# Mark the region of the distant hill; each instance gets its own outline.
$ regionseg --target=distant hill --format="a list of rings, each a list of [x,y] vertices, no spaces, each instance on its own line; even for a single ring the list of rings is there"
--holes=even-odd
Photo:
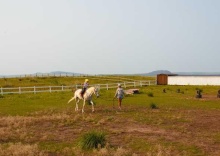
[[[175,72],[175,74],[182,75],[198,75],[196,76],[203,75],[201,76],[208,75],[220,75],[220,72]]]
[[[155,76],[159,74],[168,74],[187,75],[198,76],[202,75],[200,76],[216,75],[220,75],[220,72],[173,72],[173,73],[167,70],[155,70],[157,71],[153,71],[148,73],[136,74],[138,75],[151,76]]]
[[[157,71],[153,71],[148,73],[136,74],[138,75],[151,76],[155,76],[159,74],[173,74],[173,73],[167,70],[155,70]]]
[[[197,76],[201,75],[205,76],[205,75],[209,76],[207,75],[216,75],[220,76],[220,72],[175,72],[173,73],[167,70],[155,70],[157,71],[153,71],[148,73],[130,74],[114,74],[117,75],[134,75],[151,76],[155,76],[159,74],[169,74],[186,75],[190,75],[194,76],[193,75]],[[26,74],[26,75],[30,75],[34,76],[39,75],[39,76],[44,75],[48,75],[52,76],[54,75],[58,76],[59,75],[64,76],[68,75],[66,76],[77,76],[88,75],[90,74],[76,73],[72,72],[58,71],[52,71],[54,72],[44,73],[39,72],[32,74]],[[26,76],[24,74],[22,75],[0,75],[0,78],[8,77],[6,78],[15,77],[22,77]]]

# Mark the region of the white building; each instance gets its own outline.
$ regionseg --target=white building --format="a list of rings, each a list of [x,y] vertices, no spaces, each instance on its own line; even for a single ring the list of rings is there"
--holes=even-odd
[[[194,85],[220,85],[220,75],[172,75],[161,74],[157,75],[157,84],[162,85]]]

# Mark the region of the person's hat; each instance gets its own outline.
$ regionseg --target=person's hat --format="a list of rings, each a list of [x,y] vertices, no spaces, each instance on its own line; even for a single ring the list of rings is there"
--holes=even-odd
[[[85,82],[88,82],[90,80],[86,79],[85,78]]]

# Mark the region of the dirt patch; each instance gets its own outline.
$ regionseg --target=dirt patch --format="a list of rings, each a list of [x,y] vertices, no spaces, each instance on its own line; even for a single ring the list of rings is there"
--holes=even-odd
[[[218,110],[171,110],[161,109],[155,112],[154,110],[139,108],[132,106],[120,111],[116,111],[112,109],[105,111],[100,107],[96,106],[96,113],[90,113],[90,109],[83,115],[79,112],[61,112],[64,114],[41,115],[41,114],[30,117],[7,117],[1,120],[1,130],[0,131],[1,143],[18,142],[23,142],[27,144],[47,143],[48,142],[54,144],[71,144],[76,143],[79,138],[82,134],[92,130],[99,130],[107,132],[107,141],[111,148],[114,149],[122,148],[132,153],[142,155],[146,155],[146,144],[151,147],[147,150],[154,149],[159,146],[161,150],[169,149],[169,155],[177,154],[178,155],[193,155],[197,153],[201,155],[217,155],[220,151],[220,135],[219,131],[220,127],[220,111]],[[162,151],[157,151],[156,154],[157,154]],[[56,151],[51,153],[55,155]]]
[[[202,98],[190,97],[185,97],[184,99],[192,100],[196,100],[209,101],[220,101],[220,98],[217,97],[217,95],[203,94],[202,93]]]
[[[220,102],[220,98],[217,97],[217,95],[213,95],[206,94],[202,95],[202,99],[201,97],[202,100],[210,101],[219,100]]]

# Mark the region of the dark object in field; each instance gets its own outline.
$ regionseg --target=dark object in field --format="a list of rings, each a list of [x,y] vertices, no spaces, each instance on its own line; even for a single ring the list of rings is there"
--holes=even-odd
[[[220,90],[218,90],[217,98],[220,98]]]
[[[166,93],[166,89],[163,89],[163,93]]]
[[[201,90],[197,90],[197,93],[196,98],[202,98]]]
[[[176,89],[178,90],[175,92],[180,93],[180,89]]]

